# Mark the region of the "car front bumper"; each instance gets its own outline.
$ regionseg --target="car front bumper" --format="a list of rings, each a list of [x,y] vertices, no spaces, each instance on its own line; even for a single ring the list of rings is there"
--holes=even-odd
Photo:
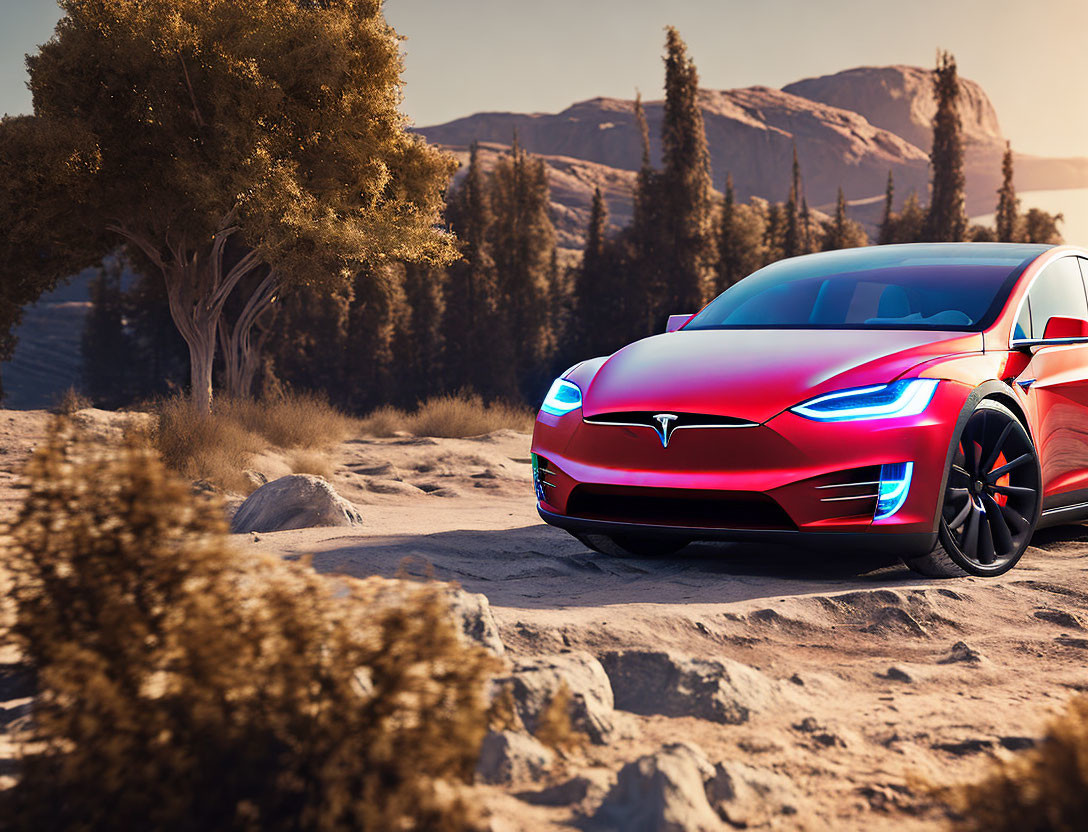
[[[624,535],[680,536],[695,539],[755,539],[802,543],[851,544],[847,537],[859,536],[864,545],[874,546],[874,535],[890,536],[880,547],[930,548],[936,538],[938,514],[956,422],[971,390],[967,385],[942,381],[925,413],[913,417],[847,422],[817,422],[786,411],[757,426],[734,428],[697,428],[674,432],[666,449],[651,428],[586,423],[580,410],[563,416],[538,415],[532,449],[542,463],[544,485],[538,488],[538,508],[544,521],[569,530]],[[880,465],[911,461],[914,468],[906,501],[891,517],[873,520]]]

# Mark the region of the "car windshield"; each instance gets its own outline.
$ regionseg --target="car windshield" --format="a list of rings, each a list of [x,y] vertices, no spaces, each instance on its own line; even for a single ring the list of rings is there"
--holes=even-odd
[[[778,261],[739,281],[705,307],[683,329],[922,329],[968,331],[985,329],[995,321],[1020,273],[1048,246],[976,243],[972,244],[917,244],[882,246],[828,252]]]

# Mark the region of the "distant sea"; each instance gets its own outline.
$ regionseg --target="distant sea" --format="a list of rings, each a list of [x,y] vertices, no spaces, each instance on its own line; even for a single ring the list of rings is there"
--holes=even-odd
[[[1060,213],[1064,215],[1064,221],[1059,227],[1066,243],[1088,246],[1088,189],[1063,189],[1061,190],[1049,190],[1027,191],[1019,193],[1022,211],[1035,207],[1051,213]],[[992,225],[994,221],[994,213],[971,218],[971,222]]]

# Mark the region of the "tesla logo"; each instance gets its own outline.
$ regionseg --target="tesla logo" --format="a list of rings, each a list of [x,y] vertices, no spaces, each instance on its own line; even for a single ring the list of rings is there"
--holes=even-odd
[[[674,424],[678,417],[674,414],[666,414],[653,415],[653,420],[659,425],[655,429],[662,443],[663,447],[667,448]]]

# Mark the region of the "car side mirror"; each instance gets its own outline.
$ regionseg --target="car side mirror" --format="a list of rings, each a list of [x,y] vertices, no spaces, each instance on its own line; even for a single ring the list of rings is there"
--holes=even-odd
[[[1043,340],[1076,338],[1074,339],[1088,339],[1088,320],[1073,317],[1059,316],[1054,316],[1048,319],[1044,332]]]
[[[666,333],[674,332],[683,326],[694,317],[694,314],[673,314],[668,317],[666,328]]]

